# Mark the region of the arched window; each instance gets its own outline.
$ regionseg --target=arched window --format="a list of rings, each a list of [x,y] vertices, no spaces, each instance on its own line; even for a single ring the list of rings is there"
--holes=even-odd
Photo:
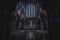
[[[33,32],[29,32],[27,35],[27,36],[26,40],[36,40],[35,37],[35,36]]]
[[[27,18],[28,17],[35,17],[36,12],[37,8],[36,5],[35,5],[31,3],[26,5],[25,4],[24,12]]]

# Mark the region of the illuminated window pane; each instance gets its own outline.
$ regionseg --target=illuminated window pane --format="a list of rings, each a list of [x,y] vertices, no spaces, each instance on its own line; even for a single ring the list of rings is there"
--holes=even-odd
[[[35,37],[34,33],[33,32],[29,32],[27,35],[27,40],[36,40]]]
[[[35,10],[36,12],[36,6],[32,4],[28,4],[25,9],[24,12],[26,13],[26,17],[35,17],[35,12],[36,14]]]

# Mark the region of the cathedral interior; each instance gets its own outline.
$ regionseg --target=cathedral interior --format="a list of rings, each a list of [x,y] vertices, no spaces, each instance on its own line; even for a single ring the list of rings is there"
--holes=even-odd
[[[48,19],[47,19],[47,14],[46,11],[41,7],[41,3],[38,2],[37,0],[33,1],[32,0],[20,1],[19,3],[18,2],[16,8],[15,8],[15,11],[12,11],[11,14],[13,14],[13,15],[10,15],[10,18],[11,18],[11,16],[13,16],[14,19],[10,22],[10,32],[9,33],[11,34],[9,35],[10,40],[15,40],[16,37],[16,40],[40,40],[41,39],[41,40],[47,40],[48,39]],[[15,36],[15,38],[13,38]],[[14,16],[13,15],[14,15]],[[39,34],[39,35],[38,34]]]
[[[48,2],[50,1],[45,0],[47,1],[42,0],[44,1],[40,0],[14,0],[16,1],[11,0],[7,2],[7,5],[6,3],[4,4],[8,6],[4,6],[5,8],[4,15],[2,16],[4,16],[2,21],[3,23],[2,22],[3,26],[3,30],[4,28],[3,33],[3,37],[4,35],[3,40],[7,39],[5,40],[54,40],[54,38],[53,38],[55,34],[54,35],[55,29],[52,27],[56,27],[57,25],[57,28],[60,23],[60,16],[57,10],[59,10],[59,6],[58,8],[59,4],[57,2],[55,6],[54,4],[56,3],[54,2],[55,3],[51,2],[50,0],[51,3]],[[2,10],[4,10],[3,8]]]

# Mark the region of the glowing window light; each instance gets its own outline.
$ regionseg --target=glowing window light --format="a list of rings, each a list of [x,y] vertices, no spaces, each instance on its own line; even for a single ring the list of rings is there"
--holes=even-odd
[[[26,12],[26,17],[35,17],[37,7],[36,9],[36,6],[33,4],[30,4],[26,5],[26,9],[25,7],[24,10],[25,14]]]

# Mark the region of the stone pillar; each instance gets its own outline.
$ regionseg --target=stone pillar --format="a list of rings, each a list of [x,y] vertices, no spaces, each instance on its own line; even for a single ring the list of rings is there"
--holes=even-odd
[[[44,30],[44,22],[40,22],[40,29],[43,30]]]

